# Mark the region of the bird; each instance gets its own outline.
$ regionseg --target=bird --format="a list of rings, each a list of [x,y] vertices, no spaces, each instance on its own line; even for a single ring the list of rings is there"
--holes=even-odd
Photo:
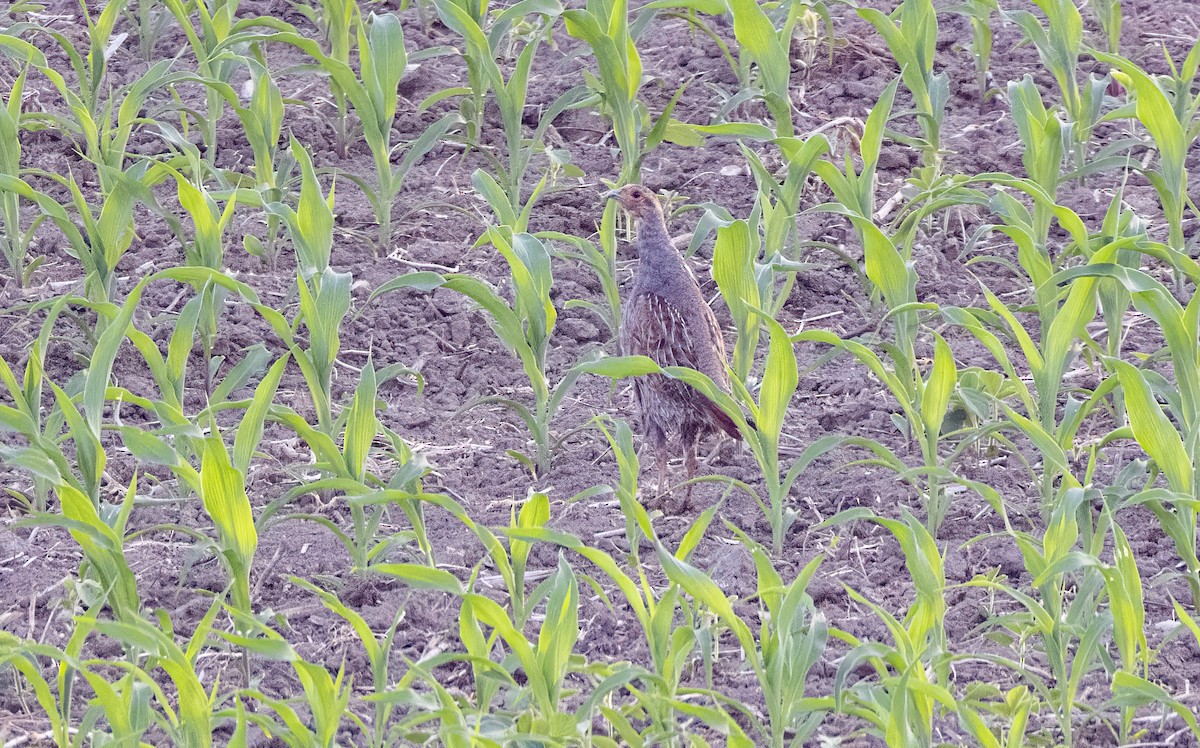
[[[631,288],[623,302],[619,339],[622,355],[645,355],[661,366],[684,366],[706,374],[724,393],[731,390],[722,331],[693,274],[670,240],[661,204],[653,192],[640,184],[629,184],[605,194],[606,199],[614,199],[635,220],[637,261]],[[636,378],[634,388],[639,414],[641,434],[656,456],[659,476],[658,492],[661,496],[666,481],[673,436],[678,436],[684,450],[684,467],[689,482],[696,474],[698,440],[722,432],[738,440],[740,436],[736,422],[709,398],[686,383],[656,374]],[[692,484],[687,484],[684,507],[691,501]]]

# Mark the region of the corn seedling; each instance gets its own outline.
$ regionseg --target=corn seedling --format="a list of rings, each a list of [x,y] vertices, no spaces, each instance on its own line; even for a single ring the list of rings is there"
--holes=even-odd
[[[565,308],[583,308],[593,313],[607,328],[611,337],[616,337],[620,328],[621,305],[617,272],[617,243],[616,220],[618,206],[610,200],[606,202],[599,229],[598,244],[587,239],[559,232],[539,232],[536,236],[541,240],[550,242],[556,257],[583,264],[592,270],[600,283],[604,298],[603,305],[583,299],[572,299],[565,302]],[[560,244],[568,247],[557,248]]]
[[[402,147],[392,142],[392,129],[399,100],[397,88],[410,63],[429,56],[443,53],[443,49],[435,48],[410,56],[406,50],[403,32],[398,16],[389,13],[372,16],[368,23],[358,23],[358,51],[360,74],[356,74],[347,63],[326,55],[315,42],[290,28],[266,34],[249,33],[233,34],[225,42],[226,47],[249,42],[276,42],[289,44],[308,54],[329,78],[331,86],[340,88],[358,116],[376,171],[374,183],[354,173],[343,171],[337,173],[357,185],[371,204],[379,229],[376,244],[376,251],[386,250],[391,244],[393,204],[411,168],[434,148],[440,140],[458,121],[458,114],[446,115],[434,123],[404,149],[404,156],[396,167],[392,167],[392,158]]]
[[[172,60],[162,60],[134,81],[116,89],[105,88],[103,59],[109,51],[93,46],[86,59],[79,56],[70,40],[57,32],[47,31],[61,45],[65,45],[80,84],[76,86],[51,66],[42,52],[28,42],[11,35],[0,33],[0,44],[24,63],[30,64],[49,80],[65,101],[69,114],[45,113],[25,113],[21,118],[39,125],[55,127],[75,141],[79,152],[95,166],[101,194],[106,196],[115,189],[119,175],[145,166],[127,167],[129,139],[135,130],[151,120],[143,113],[151,93],[185,79],[184,73],[171,73]],[[124,2],[110,2],[101,16],[107,16],[109,10],[119,9]],[[90,27],[97,34],[101,33],[103,22]],[[100,99],[102,89],[109,94]]]
[[[1194,440],[1200,420],[1200,377],[1194,362],[1200,359],[1200,347],[1189,337],[1196,328],[1200,304],[1194,300],[1185,307],[1180,305],[1168,289],[1141,270],[1114,265],[1096,265],[1064,271],[1063,276],[1085,278],[1092,276],[1114,278],[1130,292],[1135,308],[1153,319],[1162,329],[1176,378],[1173,384],[1153,372],[1140,370],[1118,359],[1108,359],[1107,364],[1119,380],[1129,421],[1128,429],[1111,434],[1109,439],[1132,436],[1152,460],[1156,470],[1167,482],[1167,488],[1155,486],[1154,476],[1128,501],[1149,507],[1174,543],[1186,570],[1186,578],[1195,598],[1200,601],[1200,561],[1196,553],[1196,522],[1193,460],[1186,445]],[[1167,411],[1156,401],[1155,392],[1163,393],[1169,403]]]
[[[1110,704],[1124,708],[1145,706],[1151,704],[1168,708],[1181,718],[1193,735],[1200,739],[1200,723],[1197,719],[1194,710],[1175,698],[1161,686],[1150,681],[1144,677],[1121,669],[1113,674],[1112,685],[1113,698]],[[1200,645],[1200,625],[1179,602],[1173,599],[1174,612],[1180,621],[1194,636]]]
[[[333,748],[352,694],[350,684],[345,680],[344,664],[334,676],[322,665],[305,660],[278,633],[249,615],[234,608],[229,610],[235,621],[236,634],[217,632],[220,636],[236,646],[270,660],[286,662],[291,664],[302,687],[303,704],[307,709],[307,715],[297,711],[294,705],[297,700],[276,698],[252,687],[243,688],[238,694],[239,698],[253,699],[266,708],[253,713],[245,712],[245,718],[268,734],[275,736],[289,746],[296,748]]]
[[[579,660],[572,655],[579,636],[578,582],[574,570],[561,558],[548,586],[544,618],[536,638],[531,640],[518,628],[500,605],[481,594],[469,592],[463,595],[460,629],[468,652],[477,660],[487,660],[501,642],[507,651],[505,669],[523,668],[528,683],[520,690],[527,690],[529,730],[552,740],[563,740],[576,733],[575,717],[562,709],[567,677],[580,668]]]
[[[525,139],[523,123],[532,67],[536,54],[563,10],[556,2],[546,4],[529,0],[506,9],[485,29],[486,3],[472,13],[455,0],[437,0],[435,4],[442,21],[464,39],[464,54],[470,87],[444,90],[433,95],[418,108],[423,109],[436,101],[452,96],[460,96],[460,111],[466,124],[464,136],[468,144],[480,145],[481,125],[488,91],[493,92],[501,117],[505,142],[505,156],[501,157],[485,152],[493,162],[498,179],[479,169],[471,178],[478,192],[487,199],[498,222],[518,233],[526,230],[530,211],[547,185],[547,178],[542,178],[525,204],[521,198],[522,183],[533,156],[540,148],[546,130],[557,116],[580,100],[586,92],[586,87],[574,87],[560,96],[545,109],[531,137]],[[502,56],[516,34],[515,23],[534,29],[523,34],[525,43],[507,80],[500,66]]]
[[[1105,591],[1105,576],[1096,568],[1089,568],[1080,560],[1098,555],[1104,541],[1104,533],[1093,534],[1088,544],[1081,543],[1078,516],[1086,491],[1076,486],[1065,491],[1062,500],[1051,513],[1045,533],[1039,538],[1012,529],[999,504],[1008,531],[1021,553],[1025,567],[1034,577],[1029,593],[979,575],[966,585],[995,591],[1011,598],[1018,606],[1017,612],[996,616],[985,625],[989,628],[1000,628],[1019,641],[1034,640],[1044,656],[1049,677],[1025,666],[1020,659],[1008,660],[1007,666],[1031,683],[1044,703],[1055,712],[1064,744],[1072,744],[1076,698],[1084,677],[1101,665],[1103,638],[1112,624],[1112,618],[1099,614]],[[1113,604],[1132,605],[1134,599]]]
[[[990,65],[993,46],[992,16],[1000,11],[996,0],[967,0],[950,10],[968,17],[972,31],[972,40],[969,47],[975,65],[980,107],[982,109],[992,91]]]
[[[1009,82],[1008,95],[1013,119],[1023,146],[1022,159],[1028,178],[1054,202],[1062,176],[1062,169],[1065,147],[1064,140],[1069,139],[1070,125],[1064,127],[1056,112],[1045,107],[1040,93],[1031,76],[1026,75],[1021,82]],[[1049,203],[1039,202],[1033,206],[1033,241],[1040,246],[1045,246],[1052,218]]]
[[[5,463],[25,469],[33,478],[34,499],[24,498],[24,503],[36,512],[47,512],[49,492],[52,486],[72,475],[69,462],[54,442],[64,423],[63,412],[57,409],[47,410],[40,406],[46,382],[44,373],[46,353],[54,323],[64,308],[69,297],[62,296],[47,311],[47,317],[38,336],[30,346],[20,382],[7,362],[0,356],[0,379],[13,402],[12,406],[0,405],[0,422],[6,430],[21,435],[28,445],[0,447],[0,457]],[[82,484],[72,483],[77,489]]]
[[[290,153],[279,149],[285,105],[281,92],[269,72],[260,61],[250,58],[237,58],[249,71],[249,96],[244,106],[241,97],[227,82],[197,76],[192,79],[213,91],[231,108],[238,118],[253,155],[252,176],[226,171],[216,172],[222,187],[232,187],[232,190],[221,189],[220,194],[230,193],[229,200],[261,206],[283,203],[296,161]],[[248,252],[261,258],[274,270],[277,262],[281,217],[275,212],[267,211],[266,243],[249,233],[243,242]],[[185,156],[193,175],[201,173],[194,146],[175,129],[164,123],[159,123],[159,129],[165,140]],[[258,191],[257,197],[253,198],[246,194],[246,190]]]
[[[754,0],[731,0],[729,7],[732,14],[734,33],[739,44],[740,54],[753,64],[758,73],[758,91],[772,117],[776,136],[791,138],[794,134],[790,81],[791,66],[790,53],[791,40],[802,11],[808,7],[806,3],[790,3],[787,19],[778,30],[761,5]]]
[[[795,280],[795,273],[815,266],[795,261],[796,251],[787,248],[798,244],[795,235],[795,219],[802,189],[818,158],[829,146],[823,137],[816,136],[806,141],[778,141],[788,160],[787,176],[783,182],[776,181],[753,152],[742,146],[759,184],[757,199],[748,221],[718,222],[713,252],[713,277],[732,315],[738,334],[733,354],[732,370],[741,381],[747,382],[759,340],[760,322],[753,308],[761,308],[773,315],[778,314],[789,295]]]
[[[76,745],[79,735],[91,736],[109,744],[138,745],[154,722],[154,702],[167,715],[175,715],[171,701],[153,679],[140,666],[128,662],[112,663],[106,660],[82,659],[83,642],[99,627],[94,608],[76,619],[76,625],[64,649],[31,641],[21,641],[7,632],[0,633],[0,665],[11,665],[23,676],[32,688],[40,706],[50,720],[52,734],[58,745]],[[85,683],[91,696],[79,711],[71,709],[78,683]],[[56,664],[57,675],[53,688],[42,674],[42,660]]]
[[[234,30],[239,0],[197,0],[191,3],[184,0],[162,0],[185,35],[196,62],[199,81],[228,86],[239,66],[237,58],[222,53],[222,46]],[[206,90],[206,108],[204,113],[192,112],[199,125],[207,163],[214,165],[218,148],[217,137],[217,126],[224,113],[223,100],[218,90],[210,85]],[[199,23],[198,31],[193,25],[193,17]],[[144,5],[147,0],[138,0]],[[183,124],[186,132],[186,119]]]
[[[530,234],[513,234],[504,229],[493,227],[480,238],[476,247],[489,242],[503,255],[510,268],[515,298],[511,305],[503,299],[486,283],[467,275],[420,272],[400,276],[382,285],[371,294],[371,300],[389,292],[404,288],[423,290],[442,288],[460,293],[475,302],[488,316],[490,325],[506,349],[518,358],[533,391],[533,408],[506,396],[489,396],[477,398],[462,406],[459,412],[484,405],[500,405],[515,412],[529,429],[535,443],[532,455],[511,449],[508,454],[528,468],[535,477],[543,477],[549,472],[554,454],[574,431],[559,435],[552,433],[552,422],[566,395],[586,368],[586,363],[570,369],[553,387],[547,379],[546,356],[547,346],[557,318],[557,312],[550,298],[551,277],[550,254],[544,242]]]
[[[492,91],[501,116],[505,142],[505,153],[503,157],[484,151],[494,167],[497,177],[481,169],[472,174],[472,182],[477,192],[487,200],[499,224],[519,233],[526,231],[531,210],[561,170],[577,177],[583,173],[569,164],[569,154],[557,154],[547,149],[550,162],[548,171],[533,189],[527,200],[522,201],[522,184],[534,155],[541,149],[545,132],[559,114],[580,102],[586,93],[584,86],[572,88],[555,99],[543,112],[531,137],[525,138],[523,125],[532,66],[538,50],[551,31],[562,9],[557,3],[533,5],[533,0],[505,9],[485,31],[478,19],[453,0],[439,0],[436,4],[443,22],[462,36],[470,86],[466,89],[450,89],[437,93],[422,103],[421,108],[448,96],[461,96],[460,109],[467,124],[465,138],[469,144],[479,145],[481,123],[487,92]],[[537,25],[533,32],[525,34],[526,41],[506,82],[499,60],[507,37],[515,33],[511,27],[518,21]]]
[[[95,506],[86,494],[65,482],[55,487],[60,514],[35,515],[24,522],[29,525],[66,527],[84,555],[75,589],[88,607],[107,603],[117,621],[128,621],[138,617],[141,608],[136,579],[125,558],[126,529],[137,488],[136,475],[126,490],[125,497],[114,515],[108,508]]]
[[[1184,251],[1183,214],[1188,201],[1188,173],[1185,164],[1190,147],[1200,135],[1200,94],[1192,95],[1190,86],[1200,65],[1200,40],[1192,48],[1175,80],[1190,82],[1183,85],[1165,86],[1126,59],[1097,53],[1097,58],[1113,66],[1115,76],[1124,83],[1135,100],[1135,116],[1151,136],[1159,153],[1160,161],[1158,170],[1145,170],[1145,175],[1157,192],[1168,227],[1168,246],[1177,252]]]
[[[75,42],[65,35],[45,26],[31,26],[34,31],[48,35],[65,53],[77,81],[76,86],[59,85],[59,81],[53,81],[74,109],[77,103],[82,110],[76,116],[82,114],[81,121],[99,121],[103,105],[102,99],[109,59],[123,44],[128,35],[124,33],[114,33],[116,24],[125,8],[128,0],[116,0],[106,4],[98,15],[93,15],[87,4],[81,1],[79,10],[86,25],[88,44],[85,54],[81,54]],[[39,66],[51,71],[61,80],[60,76],[42,61]]]
[[[585,9],[569,9],[562,14],[569,34],[588,44],[598,67],[599,77],[584,71],[587,87],[596,93],[581,103],[593,104],[598,100],[601,112],[612,122],[615,138],[622,155],[622,163],[618,183],[625,184],[639,181],[642,158],[665,140],[672,112],[687,83],[680,87],[653,124],[645,106],[637,97],[642,84],[642,64],[629,23],[627,0],[589,0]]]
[[[22,287],[27,287],[30,276],[42,262],[44,258],[28,260],[29,246],[35,232],[45,219],[44,215],[36,216],[29,227],[23,230],[21,226],[21,200],[17,193],[5,190],[0,195],[0,251],[5,259],[12,278]],[[20,179],[21,173],[20,163],[21,149],[19,134],[21,117],[21,107],[25,80],[28,69],[26,65],[14,81],[7,101],[0,99],[0,174],[10,179]]]
[[[874,25],[887,44],[901,71],[901,78],[913,96],[915,111],[922,134],[921,138],[911,141],[922,151],[925,167],[932,176],[940,173],[941,159],[941,128],[949,93],[949,83],[945,73],[934,73],[933,67],[938,31],[937,17],[931,0],[904,0],[891,17],[874,8],[861,8],[859,14]]]
[[[1088,0],[1088,5],[1104,33],[1107,53],[1115,55],[1120,52],[1120,39],[1123,15],[1121,0]]]
[[[377,635],[366,620],[354,610],[342,603],[337,596],[297,577],[291,577],[291,583],[316,595],[327,609],[340,617],[348,623],[363,646],[370,666],[374,693],[385,694],[390,688],[389,663],[394,636],[404,616],[404,608],[398,610],[391,625],[382,635]],[[387,738],[390,719],[396,705],[384,699],[375,699],[373,705],[373,716],[366,720],[359,718],[351,709],[346,712],[347,717],[355,722],[364,733],[370,736],[369,746],[380,748],[389,744]]]
[[[152,61],[155,55],[157,44],[171,26],[173,15],[160,0],[137,0],[131,5],[136,5],[136,9],[126,6],[125,13],[136,29],[139,51],[142,58],[148,62]]]
[[[352,51],[363,23],[358,3],[351,0],[319,0],[319,3],[299,3],[295,5],[296,9],[318,28],[323,35],[329,58],[346,66],[350,65]],[[341,82],[331,80],[331,90],[336,110],[334,125],[338,153],[343,158],[347,156],[349,147],[354,138],[347,103],[348,95]]]
[[[758,642],[747,622],[736,612],[732,600],[707,576],[684,560],[666,552],[659,546],[658,557],[668,578],[694,599],[696,605],[709,609],[733,635],[766,698],[766,719],[762,720],[748,709],[739,709],[761,737],[758,745],[799,746],[815,729],[823,713],[833,707],[833,699],[805,697],[805,682],[809,671],[824,652],[829,633],[826,621],[816,609],[806,589],[822,560],[820,556],[808,563],[792,582],[786,583],[771,564],[764,549],[739,532],[739,537],[750,549],[757,573],[756,596],[765,611]]]
[[[948,653],[945,625],[946,609],[944,560],[932,535],[906,510],[902,511],[903,521],[880,517],[865,508],[846,510],[822,523],[817,527],[831,527],[859,519],[869,520],[892,532],[903,552],[906,566],[915,588],[913,601],[902,620],[847,586],[847,592],[854,601],[869,608],[886,626],[893,643],[863,642],[845,633],[841,636],[852,648],[839,665],[835,679],[833,700],[838,711],[849,711],[865,718],[875,734],[895,745],[933,745],[933,714],[938,707],[955,708],[955,700],[947,688],[949,669],[943,655]],[[851,673],[866,663],[875,670],[878,680],[861,681],[850,687],[847,683]]]
[[[868,220],[875,215],[876,173],[887,123],[890,117],[896,89],[899,82],[898,78],[885,88],[866,120],[858,149],[861,159],[861,168],[856,168],[852,154],[848,149],[844,155],[843,169],[839,169],[831,160],[818,160],[812,165],[813,169],[833,194],[834,198],[841,208]],[[854,227],[862,244],[866,246],[866,233],[858,229],[860,224],[855,222]]]
[[[1073,0],[1030,0],[1046,16],[1046,25],[1026,9],[1005,12],[1005,16],[1021,28],[1026,40],[1034,45],[1043,64],[1056,80],[1062,96],[1062,104],[1071,128],[1072,148],[1077,169],[1083,166],[1093,129],[1100,116],[1107,80],[1091,77],[1085,84],[1080,85],[1077,69],[1079,57],[1083,50],[1082,17]]]
[[[675,611],[682,608],[690,620],[693,616],[685,604],[680,585],[673,583],[661,591],[653,585],[640,558],[639,545],[646,538],[677,563],[686,564],[714,517],[719,504],[704,511],[681,541],[674,555],[662,549],[648,514],[637,498],[639,464],[628,424],[618,420],[609,426],[598,422],[614,450],[621,480],[615,490],[626,519],[630,567],[638,571],[631,577],[607,552],[585,544],[574,535],[546,529],[511,529],[508,537],[554,543],[590,561],[615,583],[640,624],[650,652],[652,670],[625,676],[622,681],[637,700],[630,708],[601,707],[604,717],[627,743],[635,745],[670,743],[685,735],[677,721],[680,710],[698,719],[728,738],[731,745],[750,745],[745,733],[723,708],[698,705],[693,699],[702,695],[719,703],[724,700],[717,691],[682,685],[685,665],[699,644],[694,628],[675,624]],[[637,727],[634,720],[645,720],[645,726]],[[632,684],[640,680],[640,689]]]

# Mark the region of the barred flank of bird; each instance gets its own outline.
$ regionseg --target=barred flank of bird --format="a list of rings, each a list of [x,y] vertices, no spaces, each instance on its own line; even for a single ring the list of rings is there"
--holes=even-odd
[[[686,366],[707,375],[722,390],[729,392],[726,353],[720,328],[690,269],[670,241],[661,205],[652,191],[634,183],[606,195],[617,201],[636,221],[638,263],[631,289],[623,303],[620,342],[623,355],[646,355],[661,366]],[[696,449],[700,438],[722,432],[739,439],[738,427],[716,404],[687,384],[659,375],[648,375],[635,380],[635,392],[639,410],[641,435],[655,452],[662,491],[672,445],[682,444],[687,479],[694,477],[697,465]],[[689,483],[686,499],[692,494]]]

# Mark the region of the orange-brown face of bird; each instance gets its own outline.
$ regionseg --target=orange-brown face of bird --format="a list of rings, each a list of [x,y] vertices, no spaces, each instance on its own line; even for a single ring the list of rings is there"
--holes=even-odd
[[[648,189],[638,184],[631,184],[605,194],[608,199],[616,199],[623,209],[640,219],[652,219],[661,214],[661,207],[654,193]]]

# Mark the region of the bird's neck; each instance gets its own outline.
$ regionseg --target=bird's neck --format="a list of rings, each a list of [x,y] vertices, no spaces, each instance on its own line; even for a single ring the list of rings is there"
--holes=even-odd
[[[640,220],[637,229],[637,234],[639,258],[643,264],[659,265],[665,262],[678,260],[678,254],[670,239],[664,218],[660,214],[652,217]]]

